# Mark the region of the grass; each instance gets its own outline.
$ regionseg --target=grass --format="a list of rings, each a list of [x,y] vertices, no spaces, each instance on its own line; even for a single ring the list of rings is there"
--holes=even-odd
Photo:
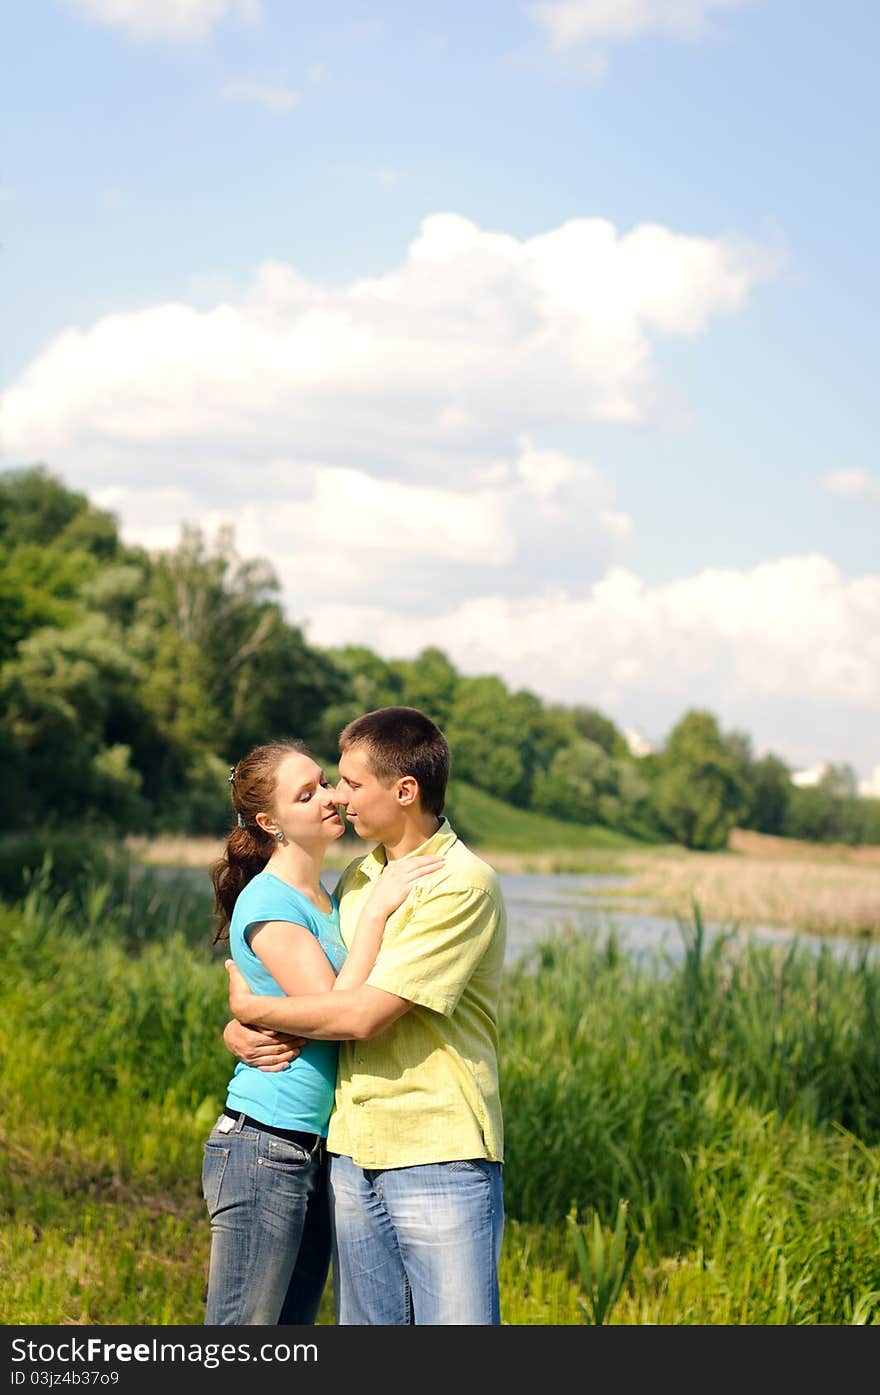
[[[807,953],[793,940],[785,951],[706,937],[699,908],[685,926],[685,962],[660,974],[628,961],[614,940],[586,928],[544,943],[506,975],[501,1011],[501,1066],[506,1132],[506,1231],[501,1276],[504,1323],[577,1325],[591,1309],[570,1227],[611,1235],[624,1203],[628,1238],[639,1241],[625,1283],[601,1308],[603,1319],[616,1324],[844,1324],[880,1322],[880,1254],[876,1241],[880,1180],[880,972],[866,957],[854,965]],[[226,1014],[225,982],[216,953],[204,943],[205,908],[168,880],[144,875],[127,885],[88,886],[59,899],[37,878],[23,902],[0,909],[0,1277],[7,1323],[199,1324],[203,1319],[209,1228],[198,1189],[202,1143],[222,1103],[231,1064],[218,1035]],[[320,1321],[333,1322],[329,1290]]]
[[[793,927],[810,933],[870,938],[880,936],[880,848],[819,848],[810,844],[737,832],[732,836],[730,852],[702,853],[667,848],[626,855],[621,864],[632,879],[622,895],[641,897],[662,914],[687,915],[694,897],[713,921],[736,921],[745,927],[762,924]]]

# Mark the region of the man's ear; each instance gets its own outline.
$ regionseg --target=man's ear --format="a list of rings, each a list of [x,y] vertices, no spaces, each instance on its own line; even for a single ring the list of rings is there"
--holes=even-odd
[[[398,783],[397,794],[398,802],[401,807],[411,807],[417,800],[420,792],[418,782],[415,777],[409,776],[405,776]]]

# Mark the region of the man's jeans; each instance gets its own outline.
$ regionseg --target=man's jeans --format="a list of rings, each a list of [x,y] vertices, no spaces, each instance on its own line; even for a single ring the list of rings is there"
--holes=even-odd
[[[359,1169],[347,1156],[330,1157],[330,1178],[336,1319],[339,1325],[496,1325],[500,1324],[498,1273],[503,1226],[502,1164],[479,1159],[378,1170]]]
[[[202,1174],[203,1191],[211,1220],[212,1240],[205,1324],[212,1325],[311,1325],[315,1322],[329,1266],[330,1238],[325,1165],[321,1145],[311,1155],[300,1144],[248,1127],[239,1119],[227,1133],[215,1127],[205,1144]],[[221,1116],[219,1123],[228,1129],[230,1121]]]

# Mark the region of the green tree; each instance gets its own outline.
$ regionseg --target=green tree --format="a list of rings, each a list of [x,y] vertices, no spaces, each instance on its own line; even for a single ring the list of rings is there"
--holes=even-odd
[[[387,662],[364,646],[346,646],[325,651],[325,657],[332,666],[333,676],[318,728],[317,739],[320,751],[329,759],[335,759],[338,754],[338,736],[341,730],[357,716],[382,707],[404,704],[404,679],[394,663]]]
[[[852,844],[860,842],[864,819],[857,794],[856,774],[850,766],[831,764],[816,785],[791,788],[786,816],[785,831],[788,836],[815,842],[839,842]]]
[[[142,822],[146,813],[139,796],[140,778],[130,767],[128,749],[108,736],[114,710],[126,711],[136,702],[135,691],[140,675],[136,662],[120,646],[118,633],[104,617],[93,615],[67,630],[42,629],[21,642],[15,659],[5,665],[0,674],[0,703],[9,742],[16,748],[13,821],[17,826],[35,818],[77,817],[87,810],[111,820],[124,812],[129,825]]]
[[[514,700],[502,680],[496,676],[460,678],[446,735],[452,751],[452,766],[454,777],[471,783],[503,800],[514,801],[521,798],[527,775],[526,752],[530,731],[527,705]]]
[[[571,709],[571,719],[580,735],[602,747],[609,756],[622,756],[627,754],[628,750],[625,739],[615,724],[595,707],[579,705]]]
[[[451,717],[459,679],[458,673],[443,651],[435,647],[429,647],[422,650],[413,661],[395,661],[391,666],[394,672],[398,674],[401,682],[401,699],[403,704],[420,709],[445,732]]]
[[[690,710],[671,731],[662,755],[661,768],[652,792],[652,797],[663,826],[675,840],[690,848],[710,850],[724,847],[731,831],[748,807],[748,787],[713,714],[707,711]]]
[[[594,741],[581,739],[557,752],[548,770],[536,776],[532,803],[538,811],[560,818],[584,824],[594,824],[601,821],[600,806],[603,799],[614,798],[617,793],[617,773],[610,757],[603,747]]]
[[[750,765],[747,776],[751,789],[750,810],[742,826],[767,834],[778,836],[784,834],[793,789],[790,769],[784,761],[772,754],[768,754]]]

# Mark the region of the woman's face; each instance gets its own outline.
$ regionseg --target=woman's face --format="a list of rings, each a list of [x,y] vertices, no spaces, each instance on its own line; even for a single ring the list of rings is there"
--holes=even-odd
[[[287,841],[306,846],[333,841],[342,835],[345,827],[339,811],[339,802],[335,787],[326,779],[323,771],[311,757],[301,753],[293,752],[282,759],[277,772],[274,807],[267,821],[271,824],[267,831],[275,835],[277,828],[282,831]]]

